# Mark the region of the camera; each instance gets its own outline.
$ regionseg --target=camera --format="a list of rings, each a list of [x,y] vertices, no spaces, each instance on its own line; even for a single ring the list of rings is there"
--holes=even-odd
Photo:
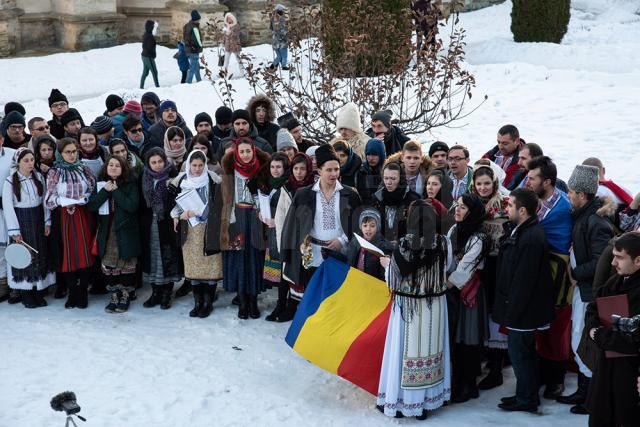
[[[640,314],[633,317],[623,317],[616,315],[612,315],[612,328],[621,332],[629,334],[633,334],[637,332],[640,327]]]
[[[64,411],[66,414],[68,416],[76,414],[80,412],[81,408],[77,403],[75,393],[68,391],[60,393],[52,398],[50,403],[52,408],[56,411]]]

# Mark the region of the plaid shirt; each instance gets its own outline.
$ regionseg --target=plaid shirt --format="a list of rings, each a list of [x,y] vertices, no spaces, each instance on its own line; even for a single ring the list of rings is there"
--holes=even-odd
[[[557,203],[561,196],[559,190],[555,187],[553,195],[546,199],[542,200],[537,212],[539,220],[543,220],[546,216],[553,208]]]

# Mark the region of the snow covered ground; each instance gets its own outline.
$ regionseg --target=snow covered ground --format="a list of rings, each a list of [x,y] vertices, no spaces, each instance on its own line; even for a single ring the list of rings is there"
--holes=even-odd
[[[50,397],[64,390],[74,390],[91,426],[328,425],[365,425],[415,424],[414,420],[389,420],[374,410],[374,397],[302,360],[283,341],[288,325],[238,320],[230,296],[223,294],[207,320],[189,318],[190,297],[177,300],[170,311],[141,308],[149,292],[145,288],[126,315],[109,315],[103,312],[107,297],[91,297],[89,310],[64,310],[62,301],[49,299],[49,308],[28,311],[18,306],[0,305],[0,360],[4,366],[0,382],[0,426],[25,427],[62,425],[64,418],[49,408]],[[561,176],[567,179],[574,165],[594,154],[604,161],[609,176],[634,191],[640,190],[634,171],[640,157],[635,147],[640,128],[638,117],[640,97],[640,0],[573,0],[570,28],[562,44],[513,44],[509,27],[510,3],[462,15],[461,22],[468,31],[468,62],[478,82],[474,100],[487,93],[490,99],[458,128],[442,128],[422,137],[426,142],[435,139],[466,144],[475,158],[494,145],[497,128],[509,122],[518,126],[525,140],[538,143],[558,162]],[[103,112],[105,96],[111,92],[137,99],[143,92],[138,87],[140,68],[139,43],[110,48],[36,58],[0,59],[2,82],[0,102],[23,101],[29,116],[49,117],[46,99],[52,87],[60,88],[88,122]],[[506,385],[464,405],[444,408],[432,414],[427,423],[434,426],[586,426],[588,419],[568,414],[568,407],[543,401],[540,415],[502,413],[496,407],[500,397],[514,393],[514,382],[510,373]],[[189,124],[200,110],[212,113],[221,103],[208,82],[179,86],[180,75],[170,49],[158,48],[158,66],[162,87],[156,91],[162,99],[173,99]],[[244,106],[251,94],[245,82],[237,82],[236,108]],[[260,299],[263,313],[273,309],[275,296],[272,290]],[[269,46],[250,48],[257,57],[270,58]],[[575,388],[575,375],[567,379],[568,390]],[[209,51],[209,62],[215,62],[215,52]]]

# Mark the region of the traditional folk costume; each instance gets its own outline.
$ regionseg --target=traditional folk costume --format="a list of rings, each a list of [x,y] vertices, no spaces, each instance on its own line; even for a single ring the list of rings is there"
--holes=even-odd
[[[206,164],[206,157],[202,151],[194,150],[188,155],[186,173],[176,178],[179,196],[190,191],[195,191],[205,205],[204,211],[195,217],[197,224],[192,226],[188,220],[179,220],[179,238],[182,248],[185,278],[191,281],[194,291],[194,308],[190,313],[191,317],[206,317],[212,312],[212,304],[218,283],[223,277],[222,263],[220,251],[220,225],[221,221],[219,215],[222,209],[221,178],[213,172],[206,169],[198,176],[192,174],[190,170],[192,159],[195,153],[203,154]],[[171,212],[171,218],[179,218],[183,211],[177,203]]]
[[[247,318],[249,311],[253,319],[260,316],[257,305],[257,296],[263,289],[262,279],[263,275],[265,240],[264,226],[258,217],[258,206],[256,199],[258,188],[265,192],[268,179],[269,156],[261,150],[256,148],[251,138],[239,138],[234,141],[234,151],[223,156],[222,163],[224,173],[222,181],[223,199],[221,238],[221,244],[223,251],[223,273],[225,290],[239,293],[239,318]],[[238,151],[238,145],[247,143],[252,145],[253,157],[250,163],[242,163]]]
[[[407,234],[400,239],[398,248],[394,252],[386,272],[387,283],[392,292],[393,304],[386,337],[377,402],[378,408],[389,416],[395,416],[398,411],[404,416],[426,417],[426,411],[435,410],[449,400],[451,390],[450,377],[449,334],[448,329],[445,274],[447,251],[446,240],[436,231],[437,215],[430,203],[418,201],[412,206],[408,215]]]
[[[7,238],[8,235],[3,212],[0,212],[0,301],[6,300],[9,296],[10,290],[7,283],[7,267],[5,257],[5,251],[8,239]],[[0,182],[4,182],[10,173],[12,163],[15,150],[0,146]],[[2,203],[0,203],[0,209],[2,209]],[[18,302],[19,298],[15,301]]]
[[[16,289],[21,291],[23,303],[31,308],[41,304],[42,300],[36,292],[45,289],[55,282],[55,274],[50,267],[48,260],[48,247],[45,232],[45,227],[50,227],[50,211],[43,206],[45,181],[41,174],[34,170],[29,176],[24,176],[17,169],[19,160],[27,154],[33,154],[30,149],[22,148],[15,151],[12,172],[3,183],[2,198],[2,206],[9,239],[13,236],[21,235],[24,242],[35,249],[37,253],[31,251],[32,261],[28,267],[22,269],[10,268],[8,272],[8,283],[11,289]],[[15,195],[13,182],[14,178],[18,180],[20,188],[19,195]],[[36,185],[36,179],[40,184],[40,191]]]
[[[85,206],[95,185],[95,179],[91,171],[87,166],[83,165],[79,156],[74,163],[67,163],[56,150],[56,160],[53,168],[49,170],[47,177],[47,192],[45,198],[46,207],[52,211],[52,215],[58,217],[60,248],[62,253],[59,265],[57,267],[62,274],[69,290],[68,300],[64,307],[70,308],[74,307],[85,308],[87,304],[87,288],[89,280],[89,269],[93,266],[95,259],[91,252],[93,232],[94,228],[92,217]],[[74,203],[72,207],[67,207],[70,203]]]

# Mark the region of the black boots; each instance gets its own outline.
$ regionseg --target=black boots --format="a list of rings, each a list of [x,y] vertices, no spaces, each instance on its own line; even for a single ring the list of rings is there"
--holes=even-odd
[[[178,289],[175,293],[175,298],[177,298],[185,296],[189,294],[192,290],[192,285],[190,280],[186,279],[185,279],[183,283]]]
[[[194,308],[189,312],[189,317],[198,317],[198,316],[204,305],[204,295],[202,291],[202,287],[199,283],[198,285],[193,285],[194,304]]]
[[[164,286],[160,285],[151,284],[152,293],[150,297],[143,303],[143,307],[150,308],[157,306],[161,302],[163,294]]]
[[[504,355],[507,350],[497,349],[489,349],[487,367],[489,368],[489,372],[485,378],[477,385],[480,390],[489,390],[502,385],[503,383],[503,376],[502,371],[504,360]]]
[[[249,306],[248,295],[244,294],[238,294],[238,302],[239,306],[238,311],[238,318],[243,319],[248,319],[249,315]]]
[[[291,321],[294,317],[297,310],[298,301],[291,298],[289,298],[286,303],[286,306],[282,313],[276,318],[276,322],[282,323]]]
[[[283,314],[286,309],[287,305],[287,296],[289,289],[288,283],[280,282],[278,285],[278,298],[276,306],[272,312],[272,313],[266,316],[265,320],[270,321],[276,321]]]
[[[173,283],[171,282],[161,286],[161,288],[160,303],[161,309],[165,310],[170,308],[171,306],[171,301],[173,290]]]
[[[256,319],[260,318],[260,312],[258,308],[257,301],[257,295],[250,295],[249,298],[249,315],[252,319]]]
[[[39,307],[36,298],[36,292],[38,291],[31,289],[33,290],[20,290],[20,293],[23,306],[30,309]]]
[[[556,399],[557,402],[564,404],[575,405],[570,409],[571,413],[577,414],[584,415],[588,413],[585,407],[583,406],[586,401],[590,380],[591,379],[580,373],[578,375],[578,386],[576,390],[573,394],[566,396],[561,396]]]

